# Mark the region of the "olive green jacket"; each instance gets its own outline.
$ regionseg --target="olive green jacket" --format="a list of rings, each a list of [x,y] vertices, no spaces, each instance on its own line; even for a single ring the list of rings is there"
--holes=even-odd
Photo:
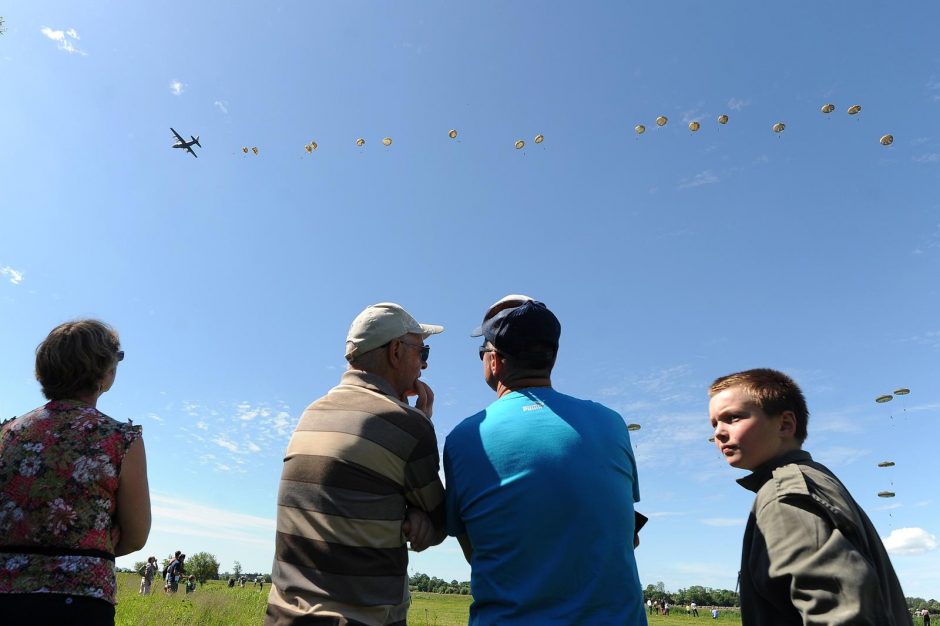
[[[741,606],[743,626],[826,625],[914,626],[902,589],[880,538],[868,517],[833,473],[812,459],[808,452],[797,449],[774,459],[738,481],[744,487],[757,493],[745,530],[740,577]]]

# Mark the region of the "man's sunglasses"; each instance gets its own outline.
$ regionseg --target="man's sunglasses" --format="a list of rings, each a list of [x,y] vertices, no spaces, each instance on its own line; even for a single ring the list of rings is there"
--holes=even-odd
[[[126,353],[122,350],[118,350],[115,355],[115,357],[118,362],[123,361],[125,354]]]
[[[420,357],[423,363],[427,363],[429,356],[430,346],[426,345],[409,343],[404,341],[399,341],[404,345],[416,348],[420,350]]]
[[[499,353],[495,348],[489,348],[485,345],[481,345],[479,348],[479,356],[482,362],[484,357],[485,353],[490,352]]]

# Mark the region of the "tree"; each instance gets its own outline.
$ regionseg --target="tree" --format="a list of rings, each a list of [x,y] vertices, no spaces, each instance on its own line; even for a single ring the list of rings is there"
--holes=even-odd
[[[242,567],[239,561],[236,560],[233,565],[233,575],[236,579],[240,577],[242,571]]]
[[[210,579],[214,580],[218,579],[218,572],[219,564],[215,556],[205,552],[200,552],[186,558],[186,569],[190,574],[194,575],[201,585]]]

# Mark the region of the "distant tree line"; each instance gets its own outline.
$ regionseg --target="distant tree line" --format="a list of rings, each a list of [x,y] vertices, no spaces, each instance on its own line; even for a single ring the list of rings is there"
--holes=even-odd
[[[935,599],[926,600],[918,597],[906,597],[908,607],[914,610],[921,610],[925,608],[931,613],[940,613],[940,603]]]
[[[459,582],[455,580],[448,582],[436,577],[431,577],[422,573],[416,573],[409,578],[409,588],[413,591],[418,591],[445,594],[470,595],[470,581]]]
[[[724,589],[717,589],[695,585],[673,592],[666,590],[664,583],[660,581],[655,584],[648,584],[644,591],[644,600],[649,599],[656,603],[664,600],[671,605],[688,605],[693,602],[701,606],[739,607],[738,595],[733,591]]]

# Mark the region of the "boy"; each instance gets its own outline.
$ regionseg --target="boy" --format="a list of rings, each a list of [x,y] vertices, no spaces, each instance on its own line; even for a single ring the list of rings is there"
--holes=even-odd
[[[730,466],[753,472],[737,482],[757,494],[744,534],[740,582],[741,609],[743,626],[762,624],[789,625],[820,624],[839,625],[913,626],[904,595],[882,542],[871,522],[834,474],[802,450],[809,414],[803,394],[794,381],[781,372],[769,369],[754,369],[718,378],[710,387],[709,413],[717,447]]]

